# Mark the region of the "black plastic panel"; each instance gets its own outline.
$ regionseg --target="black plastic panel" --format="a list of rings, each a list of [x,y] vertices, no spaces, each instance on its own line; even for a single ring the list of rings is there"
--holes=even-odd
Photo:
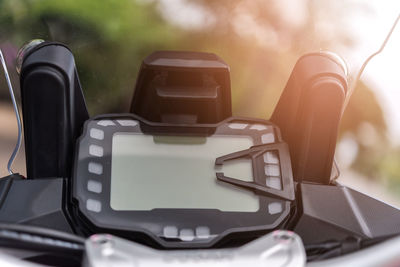
[[[306,184],[301,184],[302,207],[303,212],[294,230],[294,231],[300,235],[306,244],[321,242],[334,239],[339,240],[351,236],[367,238],[372,238],[400,233],[400,210],[349,188],[342,186],[333,186]]]
[[[21,82],[22,107],[23,113],[27,175],[31,179],[49,177],[70,177],[73,152],[75,141],[79,134],[84,121],[88,119],[88,114],[85,102],[76,71],[73,55],[65,46],[55,43],[43,43],[25,56],[20,76]]]
[[[158,51],[153,53],[144,59],[137,80],[131,106],[130,112],[139,115],[147,120],[155,122],[178,123],[217,123],[231,116],[231,92],[230,85],[229,66],[220,58],[214,54],[198,52],[170,51]]]
[[[289,145],[292,163],[294,179],[299,182],[303,181],[322,184],[329,184],[330,180],[339,124],[342,113],[342,107],[347,91],[347,78],[343,66],[324,53],[311,53],[301,57],[297,62],[275,109],[271,119],[281,130],[283,138]]]
[[[46,179],[37,179],[33,180],[19,179],[18,180],[11,176],[0,179],[0,190],[2,202],[0,208],[0,222],[6,223],[27,224],[68,232],[73,232],[64,213],[63,206],[65,194],[64,193],[64,179],[60,178]]]

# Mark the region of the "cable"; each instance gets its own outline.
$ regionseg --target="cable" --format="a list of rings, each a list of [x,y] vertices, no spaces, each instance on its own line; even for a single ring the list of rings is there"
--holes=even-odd
[[[362,239],[358,237],[349,236],[345,239],[340,241],[334,240],[319,243],[309,244],[305,245],[305,248],[308,262],[321,260],[339,256],[354,252],[377,244],[386,241],[391,238],[398,236],[400,234],[394,234],[390,235],[382,236],[372,238]]]
[[[18,131],[17,142],[8,162],[7,167],[8,172],[12,175],[14,173],[11,168],[14,161],[19,150],[21,145],[22,131],[22,125],[20,116],[14,93],[8,72],[5,60],[2,52],[0,48],[0,58],[4,72],[12,102],[16,117],[17,121]]]
[[[56,230],[52,229],[45,228],[37,226],[28,225],[22,224],[14,224],[0,223],[0,230],[11,230],[21,232],[25,232],[33,234],[41,235],[54,238],[60,239],[69,240],[73,242],[82,243],[82,245],[85,241],[85,238],[69,233]]]
[[[361,75],[362,75],[364,70],[371,59],[382,52],[390,38],[393,32],[396,27],[398,22],[400,19],[400,14],[398,14],[398,15],[392,26],[385,39],[380,48],[375,52],[368,57],[364,62],[355,79],[350,88],[349,93],[345,100],[342,111],[342,116],[354,91],[357,84],[360,79]]]
[[[327,249],[331,249],[341,245],[341,242],[337,241],[329,241],[327,242],[312,244],[305,245],[305,249],[307,252],[316,250]]]
[[[84,249],[84,245],[85,239],[75,235],[51,229],[43,228],[29,225],[7,224],[0,223],[0,246],[9,247],[30,249],[31,250],[47,251],[72,252],[82,253]]]

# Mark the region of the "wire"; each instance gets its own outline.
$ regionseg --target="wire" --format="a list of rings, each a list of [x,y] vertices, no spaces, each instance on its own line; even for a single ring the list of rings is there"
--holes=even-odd
[[[2,52],[0,48],[0,58],[4,72],[12,102],[16,117],[17,121],[18,131],[17,142],[8,162],[7,167],[9,174],[14,174],[11,167],[16,157],[21,145],[22,131],[22,125],[18,107],[15,97],[14,93],[8,72],[5,60]]]
[[[305,245],[305,249],[307,252],[316,250],[327,249],[331,249],[333,248],[341,245],[341,242],[337,241],[326,241],[328,242],[312,244]]]
[[[361,242],[361,246],[362,248],[366,248],[370,246],[372,246],[379,243],[386,241],[397,236],[399,236],[399,234],[393,234],[389,235],[381,236],[370,239],[362,240]]]
[[[74,234],[72,234],[52,229],[29,225],[20,224],[16,224],[0,223],[0,230],[7,230],[19,232],[23,232],[54,238],[56,239],[69,240],[69,241],[83,244],[85,242],[85,238],[83,238]]]
[[[400,19],[400,14],[398,14],[398,15],[392,26],[385,39],[380,48],[375,52],[368,57],[364,62],[355,79],[350,88],[349,93],[345,100],[342,111],[342,116],[354,91],[357,84],[360,79],[362,74],[370,60],[377,55],[381,53],[387,44],[393,32],[396,27],[398,22]]]
[[[305,248],[308,262],[321,260],[343,255],[369,247],[388,240],[397,236],[400,234],[393,234],[371,238],[366,239],[362,239],[355,237],[350,236],[343,240],[332,240],[324,242],[305,245]]]
[[[312,257],[308,258],[308,261],[316,261],[330,258],[342,255],[341,251],[341,247],[337,247],[335,248],[334,248],[318,255],[314,255],[314,257]]]
[[[0,223],[0,247],[14,248],[19,249],[27,249],[37,251],[53,252],[72,253],[76,253],[80,254],[83,252],[85,239],[75,235],[50,229],[27,225],[7,224]]]
[[[33,266],[81,266],[85,249],[85,239],[81,237],[72,234],[51,229],[28,225],[14,224],[8,224],[0,223],[0,248],[1,254],[13,256],[12,260],[20,260],[20,262],[16,262],[15,266],[27,266],[28,262],[39,264]],[[2,258],[4,263],[5,258]]]

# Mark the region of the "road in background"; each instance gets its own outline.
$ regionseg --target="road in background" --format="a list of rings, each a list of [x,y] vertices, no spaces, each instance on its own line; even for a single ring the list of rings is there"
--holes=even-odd
[[[0,121],[1,125],[0,130],[0,173],[1,177],[8,175],[7,166],[8,161],[17,141],[17,126],[15,114],[10,104],[0,103]],[[13,171],[25,175],[26,173],[25,168],[25,164],[24,149],[22,145],[21,148],[13,165]]]

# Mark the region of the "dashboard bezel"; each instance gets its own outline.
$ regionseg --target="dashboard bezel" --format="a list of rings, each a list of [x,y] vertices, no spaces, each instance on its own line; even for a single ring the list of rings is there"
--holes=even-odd
[[[233,233],[274,230],[289,216],[291,201],[278,197],[257,193],[260,209],[256,212],[224,212],[213,209],[154,209],[150,211],[131,211],[113,210],[110,205],[112,150],[112,139],[114,133],[131,132],[155,135],[194,136],[230,135],[250,136],[253,140],[254,146],[265,145],[262,135],[273,135],[273,141],[272,146],[279,154],[282,179],[282,190],[294,196],[294,188],[290,163],[289,152],[286,144],[282,142],[278,128],[268,121],[238,117],[231,117],[217,124],[179,124],[157,123],[147,121],[134,114],[108,114],[89,119],[84,125],[82,134],[77,143],[72,181],[72,196],[73,202],[81,215],[98,229],[105,231],[118,231],[145,234],[163,247],[169,248],[189,247],[210,247],[223,238]],[[90,172],[88,166],[91,161],[102,165],[102,174]],[[268,206],[271,202],[282,207],[280,212],[273,215],[268,212]],[[178,235],[165,236],[165,227],[175,227]],[[98,185],[89,189],[88,182],[93,181],[101,184],[100,189]],[[208,229],[208,235],[198,235],[198,229]],[[91,133],[92,129],[99,130],[104,133],[97,136]],[[96,152],[89,153],[93,146],[102,148]],[[190,235],[181,235],[182,230]],[[236,124],[235,128],[229,127]],[[189,238],[191,233],[194,238]],[[226,186],[234,186],[227,183]]]

